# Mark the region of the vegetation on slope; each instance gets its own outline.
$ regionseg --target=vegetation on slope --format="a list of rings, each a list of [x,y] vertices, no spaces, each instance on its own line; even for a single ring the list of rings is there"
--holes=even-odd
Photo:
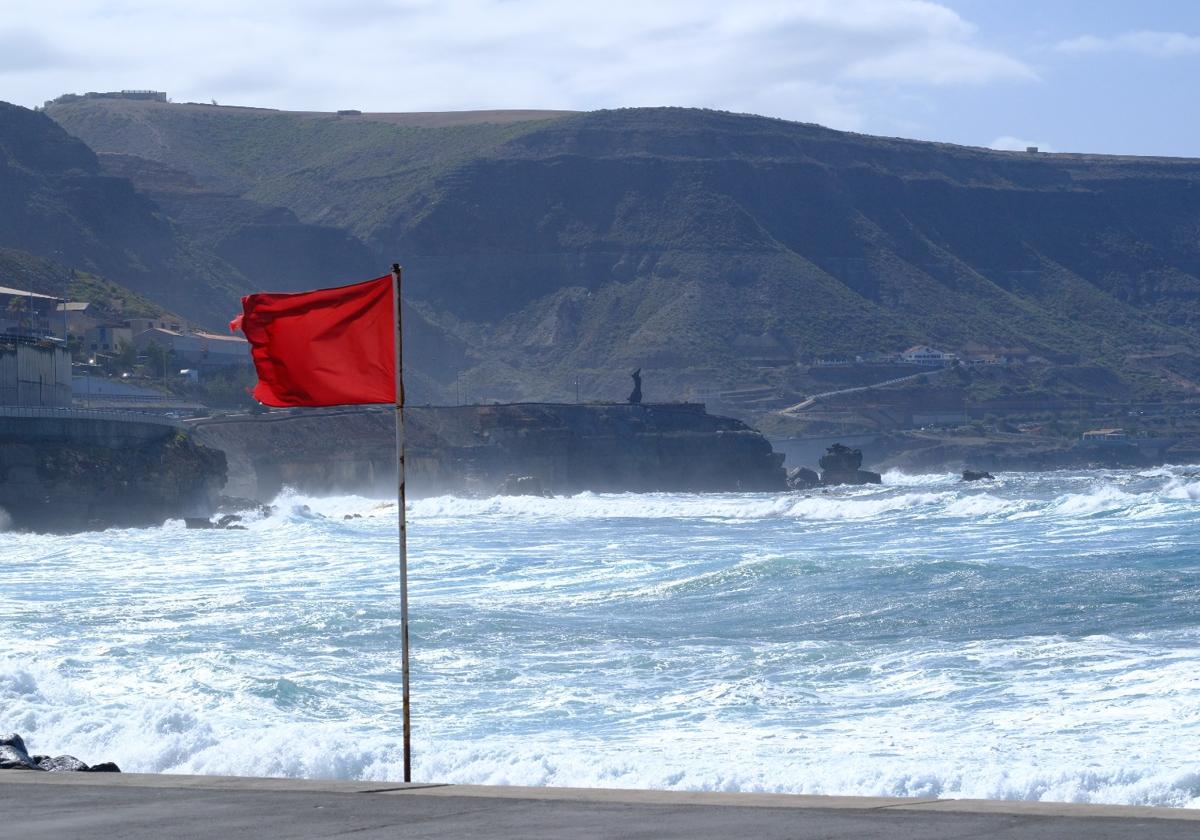
[[[68,300],[92,302],[97,308],[102,317],[123,317],[176,318],[179,317],[141,295],[108,280],[82,271],[68,268],[25,252],[6,248],[0,248],[0,285],[58,297]]]
[[[743,347],[769,343],[776,356],[796,363],[824,353],[898,350],[919,342],[957,351],[1023,349],[1063,369],[1104,368],[1117,378],[1116,390],[1145,392],[1148,378],[1187,390],[1196,380],[1145,361],[1161,351],[1194,343],[1200,326],[1200,161],[999,152],[848,134],[779,120],[684,109],[627,109],[516,123],[420,128],[320,115],[94,100],[55,106],[49,114],[100,151],[140,156],[185,170],[202,183],[293,211],[302,222],[335,226],[360,239],[382,260],[402,255],[414,304],[427,321],[463,348],[460,367],[418,353],[413,360],[450,394],[458,373],[472,398],[565,398],[579,379],[583,397],[622,397],[630,368],[644,365],[653,398],[674,398],[700,388],[762,383],[802,391],[808,386],[775,360],[764,364]]]
[[[83,143],[69,134],[43,114],[0,102],[0,247],[23,251],[106,278],[191,318],[214,326],[222,321],[245,289],[244,279],[229,265],[189,240],[151,201],[137,192],[129,181],[104,175],[95,154]]]

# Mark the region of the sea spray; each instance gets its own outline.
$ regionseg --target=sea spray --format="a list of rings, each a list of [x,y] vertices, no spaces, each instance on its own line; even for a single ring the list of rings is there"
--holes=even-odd
[[[1003,475],[985,485],[960,483],[954,475],[885,475],[883,486],[776,494],[585,494],[562,498],[426,499],[410,502],[416,776],[432,781],[1038,799],[1197,806],[1200,780],[1190,745],[1200,736],[1200,595],[1200,485],[1186,467],[1148,471]],[[177,521],[160,528],[61,536],[4,534],[0,584],[0,728],[26,732],[32,750],[68,744],[79,754],[105,755],[131,771],[395,779],[401,775],[394,503],[355,497],[313,498],[286,492],[270,516],[250,515],[245,532],[189,532]]]

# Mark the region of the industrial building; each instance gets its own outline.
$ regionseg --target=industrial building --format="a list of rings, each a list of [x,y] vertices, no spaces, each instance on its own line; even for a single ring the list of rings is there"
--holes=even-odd
[[[61,330],[63,314],[57,307],[64,302],[56,297],[0,286],[0,406],[67,407],[71,406],[71,360],[63,342],[54,335]]]

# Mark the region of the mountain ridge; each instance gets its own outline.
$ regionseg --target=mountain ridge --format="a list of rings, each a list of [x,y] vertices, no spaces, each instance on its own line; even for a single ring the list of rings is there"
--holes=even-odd
[[[1053,361],[1112,367],[1128,388],[1173,393],[1185,385],[1133,370],[1124,359],[1149,348],[1193,345],[1200,325],[1200,159],[1011,152],[840,132],[811,124],[693,109],[618,109],[498,124],[421,128],[329,116],[263,115],[95,100],[52,106],[47,113],[100,151],[159,160],[238,197],[290,210],[300,222],[340,229],[364,244],[381,264],[403,260],[413,306],[465,348],[462,369],[438,379],[443,395],[462,384],[479,399],[563,398],[579,380],[587,396],[622,392],[629,368],[644,365],[664,397],[749,384],[770,386],[783,398],[801,396],[814,386],[802,363],[824,353],[895,351],[920,342],[947,348],[1020,348]],[[788,364],[759,364],[736,346],[767,345]]]

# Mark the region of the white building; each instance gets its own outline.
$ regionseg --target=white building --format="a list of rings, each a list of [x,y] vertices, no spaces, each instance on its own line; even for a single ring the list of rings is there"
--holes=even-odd
[[[901,354],[901,359],[904,363],[929,367],[943,367],[951,364],[957,360],[957,356],[952,353],[941,351],[928,346],[920,345],[909,348]]]
[[[177,363],[183,366],[201,368],[249,366],[252,362],[248,341],[237,336],[213,334],[205,332],[186,333],[160,328],[151,328],[135,334],[134,343],[139,352],[145,352],[151,343],[173,351]]]

